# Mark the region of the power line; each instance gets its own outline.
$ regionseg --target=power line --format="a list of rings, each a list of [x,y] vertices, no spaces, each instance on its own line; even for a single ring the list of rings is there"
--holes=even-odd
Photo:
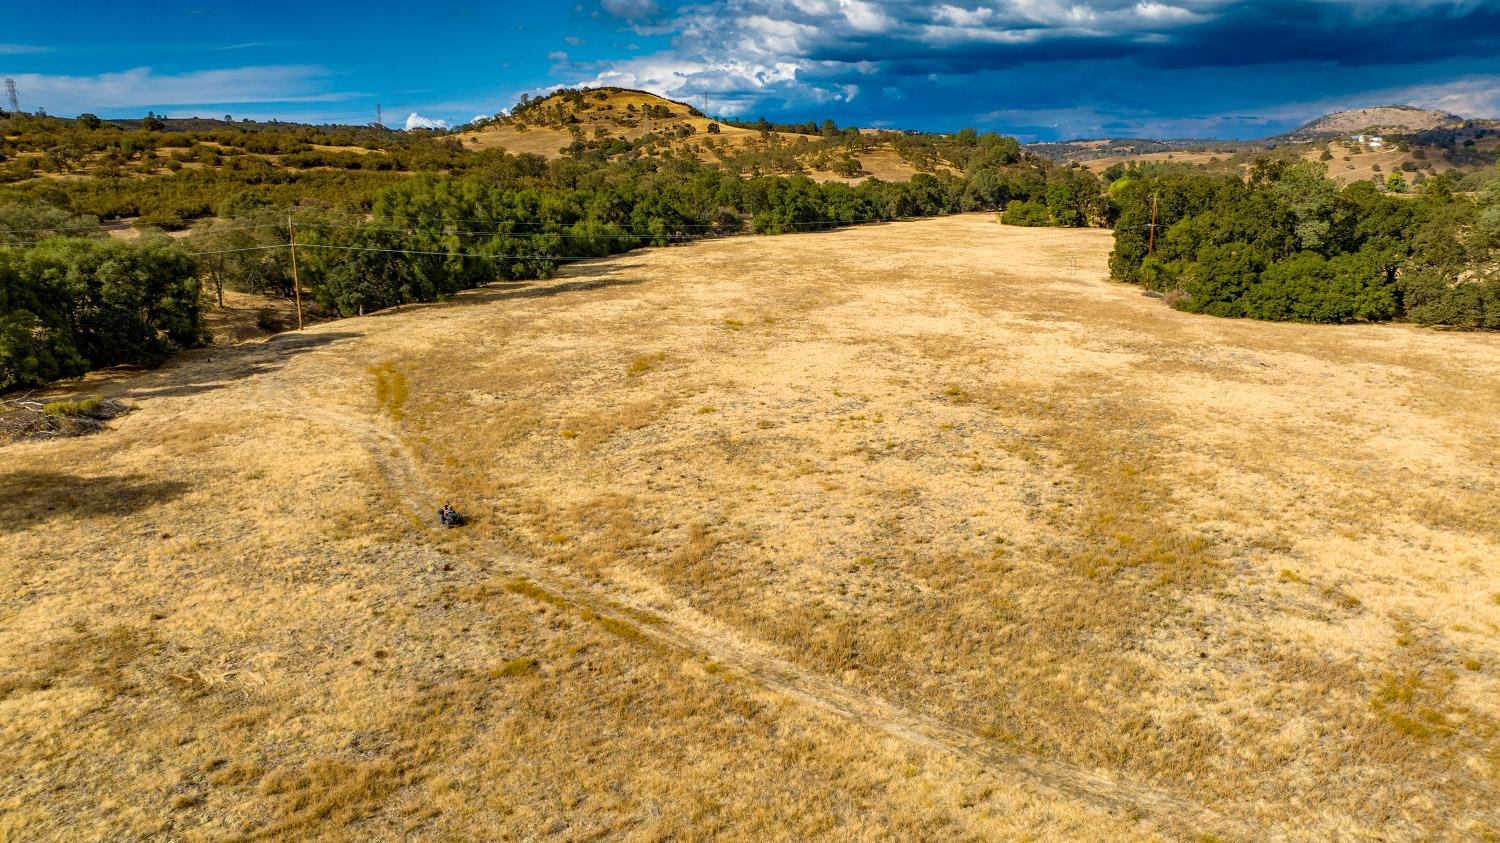
[[[934,218],[944,215],[935,214],[922,216],[908,216],[866,217],[843,219],[782,223],[780,227],[784,228],[799,227],[834,227],[868,223],[914,221]],[[683,223],[672,225],[673,229],[714,230],[726,230],[725,226],[709,223]],[[428,221],[432,223],[471,223],[494,224],[494,220],[471,218],[454,218],[442,217]],[[553,222],[507,222],[506,225],[541,226],[564,224]],[[654,235],[670,233],[638,229],[621,229],[621,233],[633,233],[645,235]],[[299,224],[312,226],[316,223],[299,222]],[[496,231],[503,234],[512,232]],[[610,223],[598,223],[603,226]],[[988,212],[995,209],[984,209]],[[344,215],[352,217],[352,213]]]
[[[84,231],[121,231],[127,229],[123,227],[114,227],[104,224],[97,226],[70,226],[44,227],[27,229],[0,227],[0,232],[26,232],[30,233],[41,232]],[[227,227],[217,227],[211,230],[219,232],[237,231],[280,227],[280,223],[267,223],[263,224],[246,225]],[[178,219],[173,222],[191,222],[188,220]]]
[[[216,250],[187,252],[187,254],[194,256],[202,256],[270,250],[289,248],[289,244],[276,244],[272,245]]]
[[[299,221],[298,226],[319,229],[357,229],[370,231],[406,232],[414,234],[430,234],[438,236],[490,236],[516,238],[539,238],[556,237],[566,239],[638,239],[658,236],[667,237],[691,237],[700,235],[679,232],[599,233],[572,233],[567,231],[545,232],[520,232],[501,230],[423,230],[398,226],[377,226],[366,224],[336,224]]]
[[[384,253],[429,256],[475,258],[495,260],[536,260],[577,261],[594,260],[609,256],[594,255],[580,256],[521,254],[492,254],[365,247],[313,244],[300,242],[296,244],[296,249],[316,249]],[[258,251],[269,251],[281,249],[292,249],[292,243],[231,249],[187,252],[191,256],[201,256]]]
[[[599,259],[606,256],[570,256],[519,254],[510,255],[504,254],[497,255],[493,254],[382,248],[299,243],[297,248],[307,248],[367,252],[430,256],[480,258],[496,260],[513,259],[575,261]]]

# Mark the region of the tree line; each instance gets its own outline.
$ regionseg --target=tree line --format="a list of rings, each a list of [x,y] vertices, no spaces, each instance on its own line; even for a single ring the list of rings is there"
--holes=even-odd
[[[1112,184],[1110,193],[1120,208],[1110,266],[1113,277],[1164,293],[1178,309],[1221,316],[1331,323],[1396,319],[1471,328],[1500,328],[1500,171],[1472,196],[1453,191],[1453,179],[1443,174],[1425,181],[1419,195],[1396,197],[1363,180],[1341,188],[1318,162],[1259,161],[1245,178],[1180,170],[1163,174],[1126,176]]]
[[[34,385],[114,363],[154,363],[172,349],[204,342],[200,308],[206,290],[210,305],[228,289],[286,296],[292,292],[288,220],[296,225],[301,282],[305,293],[336,314],[353,315],[404,303],[431,301],[489,281],[549,277],[561,263],[704,237],[743,233],[777,234],[1005,206],[1009,201],[1042,202],[1062,224],[1085,224],[1058,204],[1073,197],[1057,185],[1085,185],[1084,173],[1023,156],[1014,140],[974,135],[944,153],[962,169],[918,174],[908,182],[820,183],[805,176],[750,175],[690,158],[556,159],[500,152],[452,153],[458,164],[441,173],[297,172],[232,158],[222,166],[148,178],[37,180],[0,191],[0,390]],[[99,219],[136,215],[191,229],[182,240],[148,234],[134,241],[108,240]]]

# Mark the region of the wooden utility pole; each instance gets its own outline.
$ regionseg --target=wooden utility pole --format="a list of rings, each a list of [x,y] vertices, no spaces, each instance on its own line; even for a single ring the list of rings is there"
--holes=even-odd
[[[300,282],[298,270],[295,233],[295,229],[291,212],[288,213],[289,245],[291,256],[291,265],[293,278],[294,298],[296,303],[297,327],[299,331],[303,329],[303,315],[300,297]]]
[[[1152,215],[1149,234],[1148,247],[1148,256],[1154,255],[1154,246],[1157,218],[1157,210],[1158,196],[1153,193],[1152,210]]]

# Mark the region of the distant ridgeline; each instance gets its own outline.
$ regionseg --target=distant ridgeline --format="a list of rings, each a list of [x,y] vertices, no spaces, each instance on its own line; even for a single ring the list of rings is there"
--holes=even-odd
[[[491,280],[545,277],[565,262],[723,234],[796,232],[893,219],[1003,208],[1002,220],[1019,225],[1110,226],[1117,222],[1113,275],[1161,291],[1180,308],[1217,315],[1332,322],[1400,318],[1470,327],[1500,327],[1495,257],[1500,228],[1500,190],[1492,179],[1471,195],[1460,194],[1447,176],[1427,179],[1419,196],[1397,198],[1366,182],[1340,190],[1315,163],[1262,162],[1243,178],[1182,165],[1116,165],[1099,177],[1082,167],[1051,162],[1004,136],[967,129],[951,135],[863,131],[822,124],[716,123],[692,108],[637,91],[609,89],[522,100],[512,113],[451,132],[161,118],[111,122],[88,115],[69,120],[22,114],[0,115],[0,391],[35,385],[115,363],[152,363],[176,348],[204,342],[201,308],[229,290],[291,296],[289,224],[296,228],[302,290],[327,309],[346,315],[439,298]],[[565,139],[547,155],[482,148],[500,132],[503,138]],[[872,178],[859,157],[880,155],[901,162],[902,181]],[[141,228],[136,240],[109,240],[109,228]],[[1149,239],[1153,196],[1157,200],[1154,254]],[[185,237],[169,238],[159,230],[188,230]]]
[[[0,118],[0,221],[0,390],[30,386],[121,362],[154,363],[173,348],[204,342],[199,308],[225,289],[290,296],[289,218],[296,228],[301,288],[324,307],[345,315],[442,297],[491,280],[547,277],[560,263],[721,234],[799,232],[860,223],[1012,206],[1025,224],[1110,225],[1116,210],[1097,176],[1025,153],[1014,138],[967,130],[951,135],[897,136],[897,153],[916,164],[908,181],[818,181],[794,171],[803,161],[828,160],[860,170],[854,154],[873,143],[859,132],[820,124],[820,137],[788,139],[761,125],[712,164],[681,147],[682,126],[629,138],[574,135],[560,157],[470,149],[454,135],[428,131],[399,133],[380,128],[146,119],[119,126],[87,115],[71,120],[20,114]],[[571,91],[517,105],[521,115],[571,126],[583,109],[599,109],[612,93]],[[630,113],[682,114],[683,105],[630,91]],[[136,241],[109,240],[106,229],[130,224],[147,232]],[[190,229],[183,239],[150,233],[159,229]]]

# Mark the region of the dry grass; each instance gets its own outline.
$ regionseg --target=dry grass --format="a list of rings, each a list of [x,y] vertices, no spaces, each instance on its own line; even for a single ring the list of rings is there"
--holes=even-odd
[[[141,407],[101,436],[0,449],[1,575],[15,585],[0,602],[0,836],[138,838],[621,837],[1081,839],[1477,838],[1496,833],[1500,767],[1500,495],[1500,340],[1391,325],[1332,328],[1226,321],[1177,313],[1101,278],[1107,233],[1012,229],[972,216],[812,235],[715,241],[615,258],[607,286],[520,299],[482,290],[453,302],[313,328],[359,335],[247,370],[206,359],[91,390],[136,396]],[[432,530],[436,505],[450,499],[476,522],[466,530]]]
[[[601,100],[592,92],[587,94],[581,109],[568,106],[569,114],[579,122],[566,128],[557,125],[519,124],[509,117],[475,131],[456,137],[466,148],[474,150],[502,149],[512,154],[535,154],[551,159],[561,158],[574,139],[573,129],[577,128],[585,139],[617,138],[634,141],[651,132],[660,136],[683,126],[691,127],[693,135],[666,143],[673,155],[696,157],[712,163],[732,157],[728,153],[752,149],[770,142],[795,149],[798,144],[810,142],[820,137],[788,132],[768,132],[763,136],[761,131],[719,124],[719,133],[709,134],[708,127],[714,120],[689,115],[683,105],[640,91],[608,91]],[[829,170],[815,170],[811,151],[798,156],[810,177],[820,182],[839,181],[854,185],[873,177],[888,181],[907,181],[920,172],[903,159],[889,142],[879,142],[857,153],[864,174],[856,177],[842,177]],[[672,118],[646,120],[626,109],[631,106],[640,109],[646,106],[664,106],[672,110]],[[540,122],[539,113],[550,114],[555,98],[531,116]],[[955,172],[948,163],[938,163],[939,171]]]

